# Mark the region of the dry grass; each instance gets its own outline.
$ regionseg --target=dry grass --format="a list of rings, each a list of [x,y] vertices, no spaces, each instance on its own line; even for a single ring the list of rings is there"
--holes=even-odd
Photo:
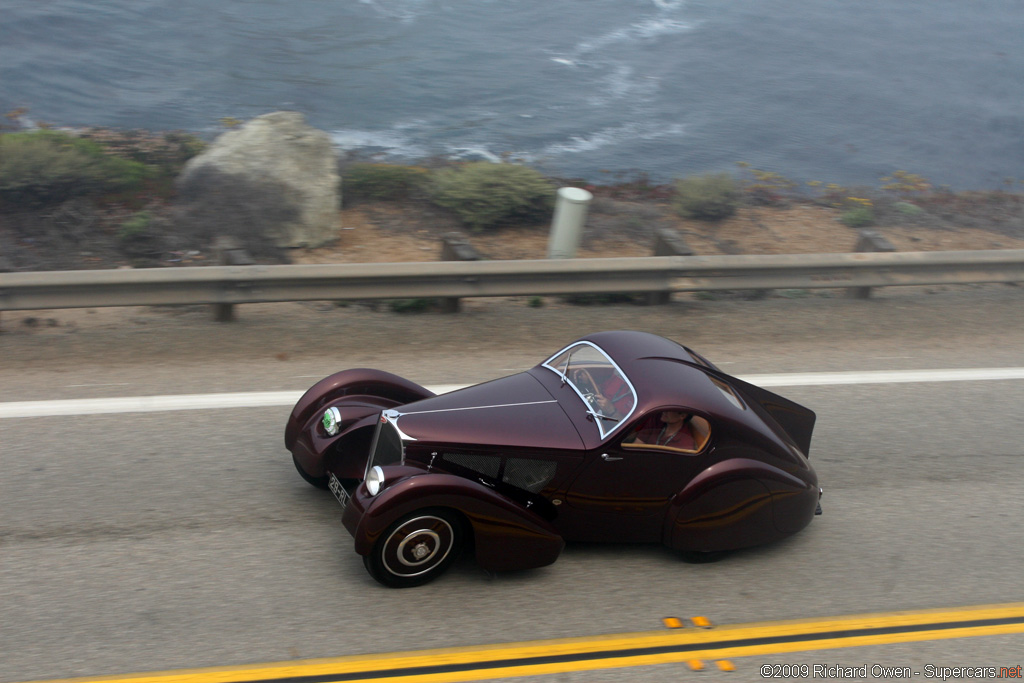
[[[651,255],[654,228],[662,227],[677,231],[697,254],[747,254],[824,253],[853,251],[859,232],[839,222],[839,210],[810,203],[778,207],[745,207],[728,219],[711,222],[679,218],[665,205],[660,203],[596,199],[589,214],[579,258]],[[459,230],[483,257],[489,259],[546,259],[549,229],[548,225],[520,225],[485,234],[461,232],[457,223],[448,217],[413,204],[383,204],[370,207],[364,205],[342,211],[338,242],[320,249],[293,251],[293,263],[384,262],[440,260],[441,234]],[[917,217],[912,223],[872,227],[891,241],[898,251],[917,251],[1024,248],[1024,240],[996,231],[976,228],[927,225]]]

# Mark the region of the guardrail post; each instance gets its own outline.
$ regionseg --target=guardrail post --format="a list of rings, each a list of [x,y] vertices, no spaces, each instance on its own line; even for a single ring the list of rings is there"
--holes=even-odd
[[[655,229],[652,253],[653,256],[694,256],[694,251],[676,231],[666,228]],[[649,292],[647,298],[647,305],[665,305],[671,301],[671,291],[663,292]]]
[[[253,265],[254,261],[251,256],[235,238],[221,236],[215,240],[213,246],[219,257],[219,263],[223,265],[238,266]],[[234,304],[226,303],[214,304],[214,312],[215,320],[219,322],[230,322],[234,320]]]
[[[558,189],[548,246],[548,259],[562,259],[575,258],[581,241],[582,232],[589,204],[594,196],[588,191],[580,188],[568,187]]]
[[[452,232],[442,235],[441,261],[476,261],[481,260],[481,256],[469,242],[465,236],[457,232]],[[441,307],[443,313],[458,313],[461,307],[460,298],[456,297],[446,297],[441,299]]]
[[[11,272],[15,269],[6,258],[0,255],[0,273],[7,272]],[[2,317],[3,313],[0,310],[0,333],[2,333]]]
[[[876,231],[870,230],[860,230],[858,239],[854,251],[858,253],[891,252],[896,252],[895,248],[889,240]],[[871,295],[872,287],[851,287],[846,290],[846,296],[850,298],[863,299],[868,299]]]

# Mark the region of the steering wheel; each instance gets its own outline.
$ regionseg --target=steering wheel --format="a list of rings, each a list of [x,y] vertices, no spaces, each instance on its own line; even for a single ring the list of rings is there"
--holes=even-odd
[[[574,381],[579,389],[584,393],[593,396],[599,395],[596,383],[593,379],[588,370],[581,368],[574,371],[573,376]]]

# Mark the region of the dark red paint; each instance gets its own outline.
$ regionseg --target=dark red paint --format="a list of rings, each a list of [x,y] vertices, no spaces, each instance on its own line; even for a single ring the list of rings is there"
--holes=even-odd
[[[345,482],[352,495],[342,517],[360,555],[369,556],[389,544],[409,558],[405,577],[374,576],[387,585],[416,585],[443,571],[440,553],[433,559],[435,530],[450,523],[472,540],[478,563],[487,570],[525,569],[553,563],[566,541],[659,542],[681,551],[710,552],[740,548],[777,540],[803,529],[814,517],[820,494],[817,477],[807,458],[815,417],[812,410],[725,374],[703,358],[674,342],[645,332],[602,332],[578,340],[604,351],[618,369],[598,364],[590,369],[596,376],[622,374],[635,389],[635,408],[621,424],[606,419],[604,438],[596,427],[594,412],[560,371],[541,364],[525,372],[439,396],[400,377],[379,370],[346,370],[319,382],[300,399],[287,424],[285,441],[305,479],[323,486],[330,472]],[[703,418],[710,426],[710,438],[698,454],[622,446],[633,428],[671,408]],[[375,496],[364,483],[374,430],[396,430],[404,436],[402,463],[383,466],[384,484]],[[338,407],[342,417],[339,434],[328,436],[319,420],[329,407]],[[408,518],[431,516],[433,525],[409,532]],[[397,445],[397,432],[384,433]]]

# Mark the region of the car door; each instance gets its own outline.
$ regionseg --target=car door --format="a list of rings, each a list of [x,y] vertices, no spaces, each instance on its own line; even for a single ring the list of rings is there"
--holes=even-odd
[[[567,538],[592,541],[661,541],[663,512],[670,501],[703,467],[709,439],[702,438],[697,452],[689,452],[652,445],[625,443],[645,420],[641,420],[603,448],[589,452],[581,469],[568,488],[559,515],[560,526],[564,525]]]

